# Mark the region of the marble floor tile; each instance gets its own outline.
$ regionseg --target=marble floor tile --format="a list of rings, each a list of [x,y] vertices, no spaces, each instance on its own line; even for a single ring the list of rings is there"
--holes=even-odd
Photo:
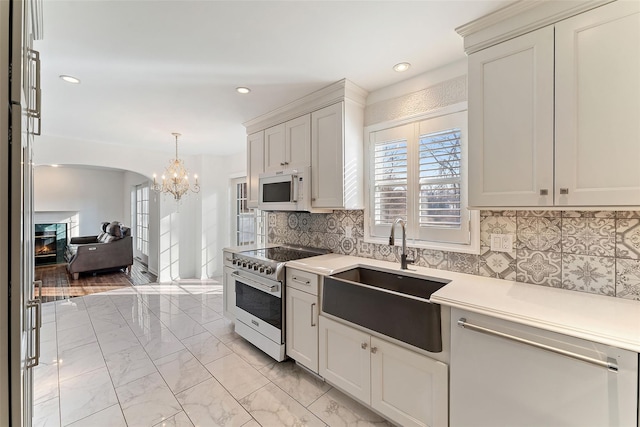
[[[237,399],[241,398],[257,390],[268,383],[270,381],[235,353],[231,354],[206,365],[206,367],[221,384]]]
[[[167,386],[158,372],[152,374],[131,382],[115,389],[126,420],[128,425],[133,426],[144,425],[151,426],[168,418],[173,416],[182,410],[174,395]]]
[[[190,419],[195,425],[211,427],[218,426],[225,426],[229,427],[240,426],[252,420],[251,416],[225,389],[219,382],[212,378],[180,393],[176,396],[182,407]]]
[[[141,345],[137,344],[136,346],[125,349],[118,352],[105,355],[106,364],[113,381],[114,387],[119,387],[157,371],[155,366]]]
[[[211,308],[210,308],[205,305],[200,306],[191,308],[183,310],[189,316],[200,324],[206,323],[221,319],[223,316]]]
[[[239,339],[228,343],[227,346],[239,355],[256,369],[260,369],[266,366],[270,366],[276,363],[275,360],[249,342],[243,339]]]
[[[42,306],[42,323],[44,324],[54,322],[56,321],[56,317],[55,302],[49,302],[47,303],[43,303]]]
[[[55,397],[53,398],[34,405],[33,410],[33,416],[32,427],[60,427],[60,412],[59,397]]]
[[[65,426],[109,407],[118,403],[118,401],[107,368],[105,367],[85,374],[79,375],[67,380],[60,381],[60,403],[62,424]]]
[[[70,427],[127,427],[120,405],[116,404],[109,407],[68,425]]]
[[[59,381],[58,368],[57,364],[49,364],[47,365],[39,366],[34,369],[33,372],[34,390],[33,396],[34,404],[36,405],[52,399],[59,396]]]
[[[97,342],[94,342],[67,350],[59,352],[59,376],[61,381],[101,368],[105,368],[106,366],[100,347]]]
[[[232,353],[232,351],[228,347],[215,337],[208,332],[203,332],[203,333],[186,338],[181,340],[186,347],[202,364],[207,364]]]
[[[210,426],[279,427],[283,425],[390,425],[380,417],[289,361],[277,363],[234,332],[233,322],[221,316],[222,299],[220,282],[212,281],[182,281],[178,283],[132,287],[49,303],[46,307],[48,322],[42,325],[41,365],[34,369],[34,425],[39,426],[185,426]]]
[[[204,328],[221,341],[226,344],[242,337],[235,333],[234,326],[233,322],[225,318],[220,319],[202,325]]]
[[[313,376],[296,365],[292,360],[278,363],[262,368],[260,372],[272,382],[304,406],[307,407],[321,396],[325,394],[331,387],[329,384],[316,377]]]
[[[58,348],[60,352],[63,352],[77,347],[95,342],[97,342],[97,337],[90,323],[88,326],[87,324],[60,331],[57,338]]]
[[[161,317],[161,319],[168,329],[179,339],[185,338],[205,332],[205,330],[201,325],[186,314],[181,314]]]
[[[116,353],[134,346],[140,345],[138,339],[128,326],[106,331],[97,332],[98,343],[99,343],[103,353],[105,356],[112,353]]]
[[[181,412],[155,425],[154,427],[195,427],[189,418],[184,412],[183,412]]]
[[[156,360],[155,364],[158,370],[173,393],[176,394],[194,386],[210,378],[211,374],[187,349],[180,351]]]
[[[325,395],[321,396],[318,400],[308,407],[309,410],[330,426],[342,426],[346,427],[355,425],[360,426],[385,426],[392,427],[393,425],[361,404],[355,401],[333,387]]]
[[[323,422],[294,399],[274,384],[270,384],[243,398],[239,401],[243,406],[258,422],[264,426],[325,426]]]

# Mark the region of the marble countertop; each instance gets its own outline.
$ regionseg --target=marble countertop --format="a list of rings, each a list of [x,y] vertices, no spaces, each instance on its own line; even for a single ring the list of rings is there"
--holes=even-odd
[[[358,266],[369,266],[416,276],[446,279],[451,282],[430,296],[433,302],[563,334],[596,342],[640,353],[640,302],[632,300],[604,296],[465,274],[410,265],[410,270],[401,270],[399,263],[394,263],[365,258],[333,254],[329,254],[300,260],[287,262],[287,267],[294,268],[322,275],[328,275]]]
[[[236,253],[253,250],[260,249],[275,247],[281,246],[283,245],[273,244],[253,244],[251,245],[247,245],[227,247],[223,248],[223,251],[227,252]]]

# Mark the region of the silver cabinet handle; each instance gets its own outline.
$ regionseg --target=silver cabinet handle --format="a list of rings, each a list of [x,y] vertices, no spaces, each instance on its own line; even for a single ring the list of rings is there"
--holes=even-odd
[[[257,282],[253,280],[248,279],[240,275],[236,272],[231,273],[231,277],[240,280],[244,284],[259,290],[268,291],[266,292],[274,293],[278,291],[277,286],[268,285]]]
[[[548,194],[548,189],[540,189],[539,195],[540,194],[542,196],[547,196]]]
[[[561,195],[568,195],[569,193],[569,189],[567,188],[560,188],[560,191],[559,191]]]
[[[376,348],[378,347],[373,346],[375,347],[371,347],[371,353],[376,354],[378,349]]]
[[[579,354],[558,348],[512,335],[475,325],[467,322],[466,318],[460,318],[457,323],[459,327],[486,334],[499,337],[558,354],[567,357],[575,359],[601,367],[605,368],[612,372],[617,373],[618,369],[617,361],[612,358],[608,358],[608,360],[604,361]]]
[[[367,349],[368,345],[366,342],[362,342],[364,343],[361,343],[361,348],[363,349]]]
[[[27,111],[28,116],[37,119],[38,123],[37,130],[32,133],[37,136],[41,136],[41,63],[40,59],[39,52],[35,50],[29,49],[28,54],[28,58],[34,62],[35,66],[35,86],[29,89],[33,89],[35,93],[35,108],[28,108]]]
[[[292,276],[292,281],[295,282],[305,285],[310,285],[310,280],[304,281],[300,279],[295,276]]]
[[[27,309],[35,308],[36,312],[36,325],[32,327],[32,331],[35,331],[35,355],[27,358],[26,364],[26,368],[32,368],[38,366],[39,364],[41,352],[40,341],[40,332],[42,323],[41,306],[41,299],[30,300],[27,304]]]
[[[316,305],[316,303],[312,303],[311,306],[311,326],[314,327],[316,326],[315,322],[314,309]]]

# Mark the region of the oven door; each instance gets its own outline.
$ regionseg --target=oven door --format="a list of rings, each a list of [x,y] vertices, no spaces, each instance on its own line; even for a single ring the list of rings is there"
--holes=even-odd
[[[237,271],[231,274],[235,281],[236,305],[236,320],[241,322],[255,330],[272,341],[279,344],[284,343],[283,328],[283,317],[282,286],[280,282],[264,278],[259,278],[253,279],[240,274]]]

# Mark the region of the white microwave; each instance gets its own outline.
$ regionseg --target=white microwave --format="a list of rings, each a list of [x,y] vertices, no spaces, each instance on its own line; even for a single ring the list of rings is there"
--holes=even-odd
[[[310,167],[286,170],[264,173],[259,175],[259,191],[258,208],[267,211],[311,211],[311,202]]]

